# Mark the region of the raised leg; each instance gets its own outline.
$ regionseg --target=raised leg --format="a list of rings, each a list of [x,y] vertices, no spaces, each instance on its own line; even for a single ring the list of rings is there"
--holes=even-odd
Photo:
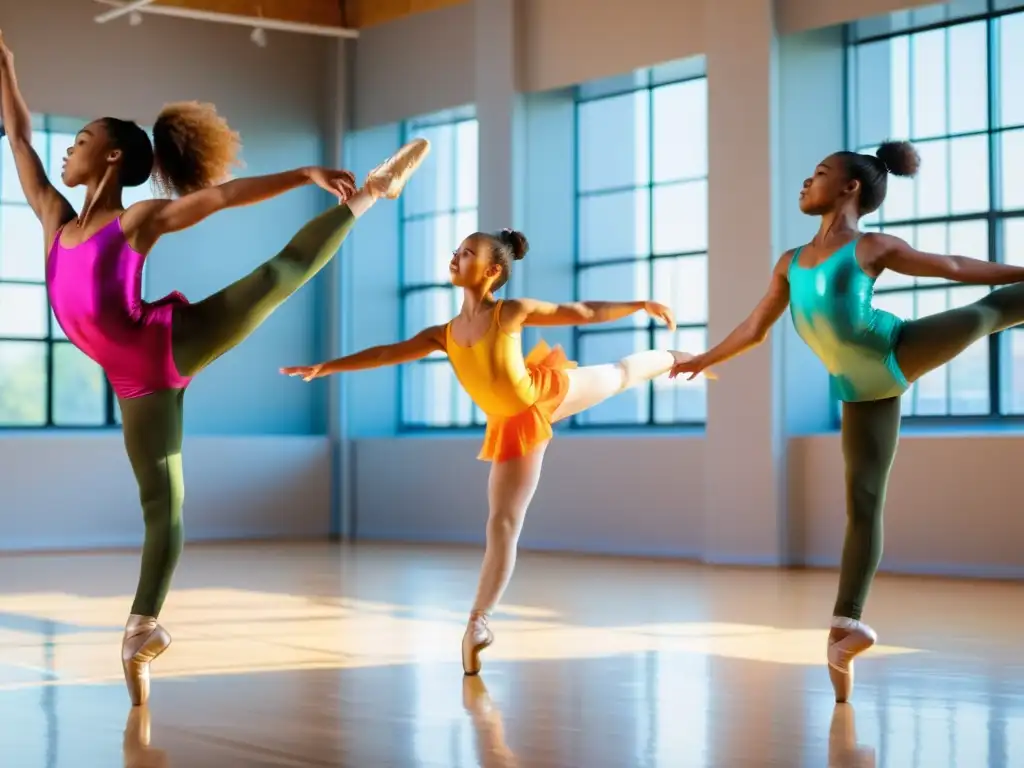
[[[568,370],[569,388],[565,398],[553,415],[553,421],[558,421],[582,412],[597,405],[615,395],[669,372],[676,361],[690,357],[677,352],[654,350],[629,355],[615,363],[587,366]]]
[[[362,190],[348,202],[322,214],[306,224],[279,253],[242,279],[197,303],[176,307],[172,334],[174,362],[183,376],[193,376],[246,338],[268,318],[273,311],[317,274],[337,252],[358,218],[380,197],[397,198],[407,182],[429,152],[429,144],[424,140],[413,140],[368,175]]]
[[[486,549],[479,578],[478,589],[463,642],[463,666],[466,674],[477,674],[480,669],[479,653],[493,642],[493,635],[487,625],[488,616],[500,600],[511,578],[515,565],[518,541],[527,511],[538,485],[547,444],[543,444],[529,455],[505,461],[492,463],[488,486],[489,514],[486,535]]]
[[[843,404],[842,443],[846,468],[847,524],[841,563],[838,593],[833,613],[828,652],[829,667],[837,701],[846,701],[852,691],[853,677],[852,660],[875,643],[875,632],[860,621],[862,610],[882,554],[883,542],[883,513],[888,480],[897,449],[901,418],[899,397],[879,401]]]
[[[897,362],[908,381],[913,382],[930,371],[952,360],[978,340],[1024,322],[1024,282],[998,289],[972,304],[907,322],[902,331],[895,351]]]
[[[170,645],[170,637],[157,621],[183,547],[183,528],[182,513],[184,490],[181,456],[184,390],[165,390],[144,397],[120,400],[125,448],[138,484],[145,526],[145,534],[138,585],[122,645],[122,660],[126,681],[133,704],[137,706],[146,703],[149,693],[149,664]]]

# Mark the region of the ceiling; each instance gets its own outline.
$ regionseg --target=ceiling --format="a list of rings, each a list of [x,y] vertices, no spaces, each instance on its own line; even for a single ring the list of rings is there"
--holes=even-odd
[[[414,14],[459,4],[467,0],[155,0],[154,5],[173,7],[248,17],[261,17],[328,27],[346,27],[350,29],[362,29],[395,20]]]

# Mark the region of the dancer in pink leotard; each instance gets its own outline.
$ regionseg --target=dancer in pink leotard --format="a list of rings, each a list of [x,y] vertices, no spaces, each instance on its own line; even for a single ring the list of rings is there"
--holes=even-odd
[[[185,387],[197,372],[247,338],[278,306],[316,274],[333,257],[358,217],[380,197],[395,199],[430,147],[421,139],[410,143],[372,172],[358,191],[350,172],[311,168],[223,183],[240,149],[238,137],[210,105],[187,103],[166,106],[153,125],[153,143],[138,124],[106,117],[85,125],[68,150],[62,177],[67,187],[86,186],[85,208],[79,216],[48,180],[31,142],[31,116],[18,90],[12,56],[0,36],[0,88],[3,120],[26,199],[43,225],[47,251],[46,278],[54,314],[71,342],[106,370],[121,408],[125,448],[139,487],[145,526],[140,578],[122,644],[122,664],[132,703],[139,706],[149,698],[149,664],[170,645],[170,635],[156,622],[183,545],[182,410]],[[190,227],[220,210],[257,202],[313,182],[336,195],[343,203],[306,224],[278,254],[232,285],[193,305],[176,292],[150,304],[141,298],[141,277],[145,257],[161,236]],[[122,188],[142,185],[151,177],[176,199],[154,199],[123,208]]]

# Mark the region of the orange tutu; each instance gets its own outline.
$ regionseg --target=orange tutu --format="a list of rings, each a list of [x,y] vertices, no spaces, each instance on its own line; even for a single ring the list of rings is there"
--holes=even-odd
[[[526,355],[525,362],[538,395],[537,401],[527,409],[511,417],[488,416],[483,446],[478,456],[479,460],[499,462],[527,455],[540,445],[553,437],[552,422],[553,414],[562,403],[568,391],[569,378],[565,371],[576,367],[577,363],[569,360],[560,346],[550,347],[542,340]]]

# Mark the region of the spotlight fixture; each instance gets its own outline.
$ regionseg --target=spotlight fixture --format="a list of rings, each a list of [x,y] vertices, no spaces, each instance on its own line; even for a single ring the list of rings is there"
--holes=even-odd
[[[267,39],[266,34],[263,28],[258,27],[253,30],[250,36],[250,40],[256,45],[261,48],[265,48],[267,45]]]

